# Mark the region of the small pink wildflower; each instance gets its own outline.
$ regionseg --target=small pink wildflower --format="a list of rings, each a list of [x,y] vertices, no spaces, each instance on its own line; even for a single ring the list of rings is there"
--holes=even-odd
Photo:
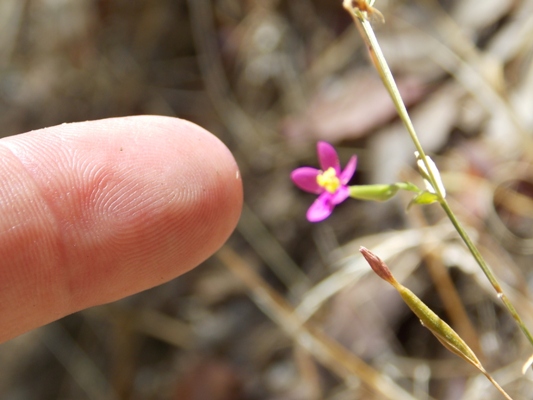
[[[345,169],[341,171],[339,159],[337,153],[331,144],[322,141],[317,142],[317,152],[321,170],[310,167],[304,167],[298,168],[291,173],[291,178],[297,187],[305,191],[319,195],[319,196],[310,207],[307,212],[307,219],[311,222],[318,222],[327,218],[332,212],[335,206],[346,200],[349,196],[349,189],[347,185],[355,172],[357,160],[356,156],[351,157]]]

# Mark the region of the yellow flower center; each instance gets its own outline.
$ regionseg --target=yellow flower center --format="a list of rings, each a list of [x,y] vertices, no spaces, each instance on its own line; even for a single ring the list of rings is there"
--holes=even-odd
[[[338,177],[337,177],[335,169],[332,166],[325,171],[319,174],[316,179],[319,186],[323,188],[330,193],[335,193],[340,186],[340,182]]]

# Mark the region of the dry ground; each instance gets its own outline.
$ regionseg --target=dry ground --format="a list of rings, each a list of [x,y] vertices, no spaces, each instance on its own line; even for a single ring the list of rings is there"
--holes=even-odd
[[[502,398],[475,369],[443,348],[406,308],[392,288],[372,274],[356,250],[362,244],[386,258],[395,275],[457,329],[514,399],[533,399],[533,372],[521,375],[521,366],[532,351],[436,205],[405,210],[409,194],[381,204],[349,201],[338,208],[330,219],[317,225],[305,221],[305,212],[314,197],[298,191],[289,180],[290,170],[302,165],[316,165],[315,142],[322,139],[337,145],[343,163],[355,152],[360,160],[354,183],[386,183],[404,179],[420,182],[414,171],[413,147],[371,65],[364,44],[338,0],[0,0],[0,125],[4,136],[66,122],[136,114],[163,114],[189,119],[211,130],[232,149],[243,173],[246,203],[240,225],[222,253],[177,280],[119,302],[78,313],[0,346],[0,398],[10,400],[43,399],[316,400],[403,398],[486,400]],[[533,303],[531,299],[533,240],[533,0],[376,0],[387,22],[374,18],[374,26],[425,147],[442,169],[452,207],[470,231],[529,327],[533,330]],[[377,392],[368,381],[393,379],[392,396]]]

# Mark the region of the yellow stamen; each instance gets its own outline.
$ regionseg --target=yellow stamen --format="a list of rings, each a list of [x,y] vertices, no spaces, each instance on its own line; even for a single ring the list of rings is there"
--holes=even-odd
[[[330,193],[335,193],[340,185],[340,181],[337,176],[334,168],[330,167],[325,171],[319,174],[316,179],[319,186],[323,188]]]

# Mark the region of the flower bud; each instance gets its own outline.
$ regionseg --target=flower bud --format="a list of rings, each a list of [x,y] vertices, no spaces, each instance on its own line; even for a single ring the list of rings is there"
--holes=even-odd
[[[376,255],[366,248],[361,246],[359,250],[363,256],[377,275],[384,280],[388,282],[394,286],[397,282],[391,273],[389,269],[385,263]]]

